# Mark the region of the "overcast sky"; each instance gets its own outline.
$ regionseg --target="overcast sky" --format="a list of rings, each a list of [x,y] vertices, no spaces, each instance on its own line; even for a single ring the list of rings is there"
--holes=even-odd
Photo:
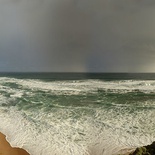
[[[0,71],[13,71],[17,72],[24,71],[33,71],[64,72],[155,72],[155,0],[0,0]]]

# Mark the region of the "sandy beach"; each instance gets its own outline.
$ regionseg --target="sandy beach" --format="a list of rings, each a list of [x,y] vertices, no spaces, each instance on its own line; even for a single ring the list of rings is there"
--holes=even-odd
[[[0,155],[29,155],[29,153],[28,153],[24,150],[19,148],[15,148],[11,147],[9,143],[7,142],[4,134],[0,133]]]

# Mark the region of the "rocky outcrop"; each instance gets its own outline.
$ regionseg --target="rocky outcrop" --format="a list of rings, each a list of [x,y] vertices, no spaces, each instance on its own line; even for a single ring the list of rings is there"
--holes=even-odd
[[[155,155],[155,142],[154,142],[150,145],[149,145],[137,148],[136,149],[135,151],[129,154],[130,155]]]

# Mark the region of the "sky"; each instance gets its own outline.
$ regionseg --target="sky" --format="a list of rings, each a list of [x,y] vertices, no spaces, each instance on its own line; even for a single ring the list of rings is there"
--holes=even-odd
[[[0,72],[155,72],[155,0],[0,0]]]

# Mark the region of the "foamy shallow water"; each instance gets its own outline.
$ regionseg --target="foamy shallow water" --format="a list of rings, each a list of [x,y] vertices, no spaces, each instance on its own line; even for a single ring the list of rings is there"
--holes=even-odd
[[[155,126],[155,81],[153,80],[148,81],[122,80],[113,81],[93,80],[79,80],[57,81],[52,81],[48,82],[40,80],[21,79],[9,78],[4,77],[0,79],[0,131],[6,134],[8,140],[12,146],[24,148],[26,150],[32,155],[110,155],[117,154],[118,151],[125,148],[133,148],[151,143],[155,138],[154,130]]]

